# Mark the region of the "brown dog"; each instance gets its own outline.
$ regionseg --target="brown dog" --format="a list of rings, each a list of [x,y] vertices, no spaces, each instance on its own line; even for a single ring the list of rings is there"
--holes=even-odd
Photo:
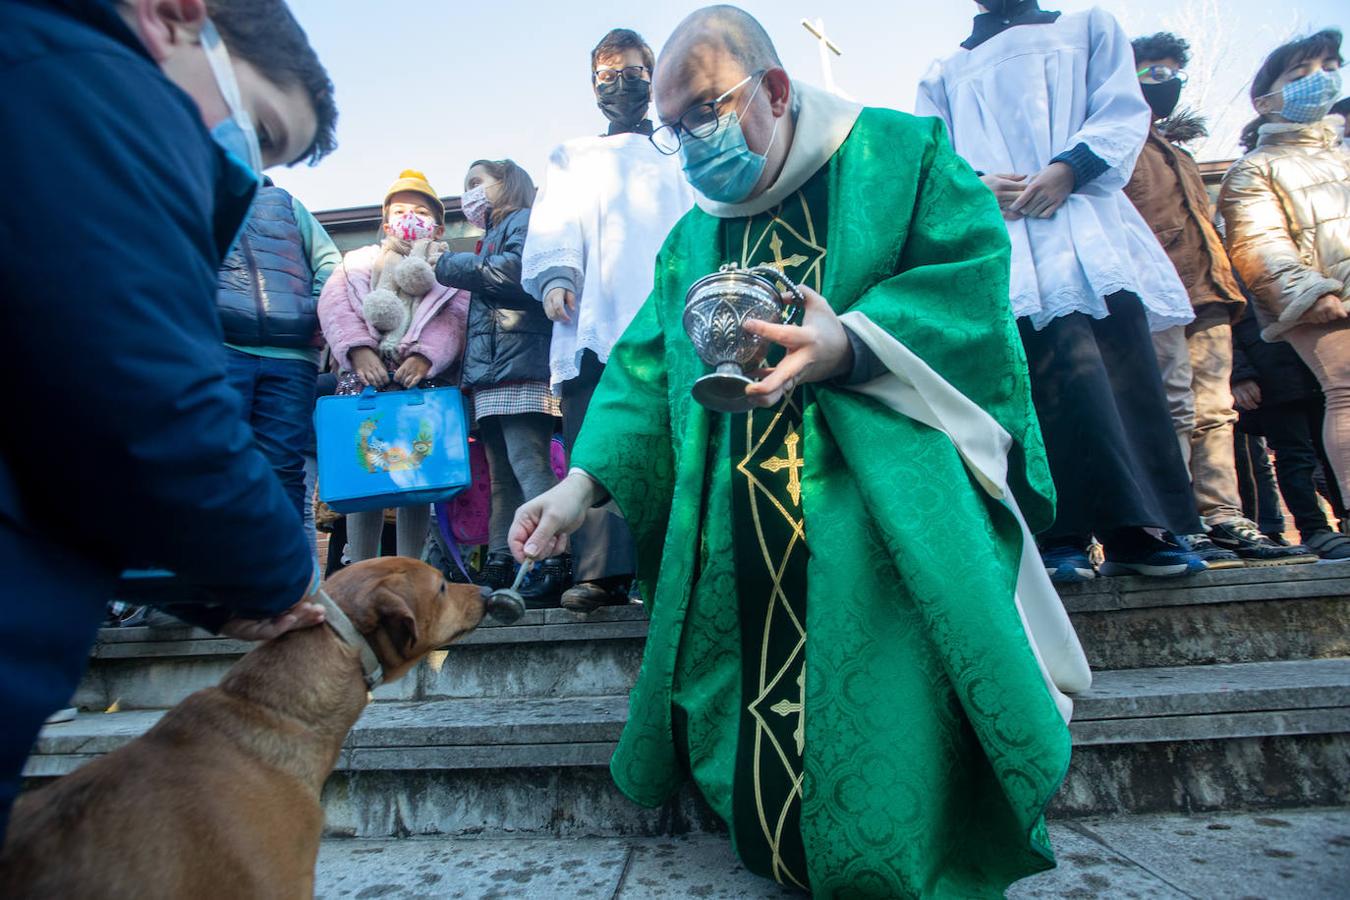
[[[0,898],[310,898],[323,821],[319,792],[337,760],[343,741],[368,702],[358,650],[344,642],[328,624],[288,633],[255,649],[229,670],[218,686],[191,694],[139,739],[18,800],[0,863]],[[477,627],[485,605],[478,587],[448,584],[434,568],[408,558],[385,558],[352,565],[326,583],[328,593],[373,648],[389,682],[405,674],[421,657]]]

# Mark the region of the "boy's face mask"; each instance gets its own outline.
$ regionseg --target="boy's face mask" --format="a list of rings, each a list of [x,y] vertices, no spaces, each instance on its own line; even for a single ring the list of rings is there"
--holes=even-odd
[[[262,156],[258,138],[250,116],[244,106],[228,51],[210,18],[204,21],[201,33],[202,44],[218,88],[230,112],[230,116],[212,128],[212,136],[225,151],[260,177],[263,170]]]
[[[262,183],[263,166],[260,146],[251,118],[243,105],[229,54],[214,24],[206,18],[201,31],[201,41],[218,88],[231,114],[211,128],[211,136],[222,151],[224,159],[222,175],[216,187],[217,196],[215,229],[217,245],[223,257],[235,243],[247,220],[253,199]]]

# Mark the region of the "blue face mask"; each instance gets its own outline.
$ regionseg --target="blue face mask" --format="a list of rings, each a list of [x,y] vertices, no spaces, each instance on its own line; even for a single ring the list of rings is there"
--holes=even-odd
[[[1339,70],[1319,70],[1311,74],[1285,85],[1281,92],[1283,106],[1277,113],[1283,118],[1293,123],[1310,124],[1319,121],[1327,115],[1341,92],[1341,76]]]
[[[201,30],[201,40],[219,91],[230,112],[230,117],[217,124],[212,130],[212,136],[221,147],[241,164],[252,170],[261,179],[263,164],[258,137],[250,116],[243,104],[231,60],[223,41],[211,20],[206,19]]]
[[[745,200],[759,180],[767,162],[767,153],[775,140],[779,121],[775,120],[773,132],[763,155],[755,153],[748,147],[737,112],[733,110],[720,117],[716,132],[706,139],[687,138],[681,143],[680,150],[686,179],[697,191],[710,200],[723,203],[736,203]],[[758,84],[746,104],[747,110],[759,90]]]
[[[211,137],[224,153],[223,171],[216,185],[216,241],[223,257],[237,239],[247,219],[252,201],[262,183],[263,164],[259,142],[249,114],[243,105],[228,52],[214,24],[208,18],[203,24],[201,40],[218,87],[231,115],[211,128]]]

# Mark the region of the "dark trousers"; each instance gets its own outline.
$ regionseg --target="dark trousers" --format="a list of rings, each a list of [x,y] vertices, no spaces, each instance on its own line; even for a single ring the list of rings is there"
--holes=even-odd
[[[1037,332],[1025,317],[1018,322],[1028,361],[1032,391],[1058,496],[1056,522],[1041,536],[1042,544],[1083,543],[1094,533],[1105,542],[1111,531],[1142,527],[1163,528],[1180,535],[1202,532],[1187,470],[1174,431],[1142,303],[1134,294],[1122,292],[1106,298],[1110,315],[1100,321],[1080,312],[1059,317]]]
[[[226,348],[228,380],[244,399],[244,415],[253,429],[257,445],[269,462],[303,520],[305,499],[304,453],[313,443],[312,428],[317,372],[314,364],[303,360],[266,358]]]
[[[1257,524],[1260,531],[1266,534],[1283,534],[1285,525],[1284,518],[1280,506],[1280,496],[1266,441],[1262,437],[1235,430],[1234,435],[1236,471],[1243,515]]]
[[[592,582],[604,579],[628,579],[636,572],[634,544],[625,521],[615,513],[603,508],[590,510],[583,525],[570,539],[575,583]],[[578,377],[562,384],[561,390],[564,442],[570,454],[581,431],[589,404],[604,370],[604,365],[592,351],[585,350]]]
[[[1325,477],[1333,471],[1322,442],[1324,409],[1321,399],[1307,400],[1261,408],[1259,420],[1268,444],[1275,455],[1275,469],[1281,492],[1301,536],[1305,539],[1318,531],[1328,530],[1330,525],[1319,503],[1318,471],[1322,471],[1321,490],[1338,518],[1344,515],[1344,504],[1334,476]]]

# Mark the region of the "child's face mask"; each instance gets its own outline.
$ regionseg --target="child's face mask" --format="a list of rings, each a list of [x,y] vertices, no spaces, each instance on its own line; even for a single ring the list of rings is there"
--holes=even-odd
[[[433,237],[437,227],[436,221],[429,217],[412,211],[408,211],[397,215],[391,215],[386,227],[389,235],[397,239],[408,242],[412,242]]]

